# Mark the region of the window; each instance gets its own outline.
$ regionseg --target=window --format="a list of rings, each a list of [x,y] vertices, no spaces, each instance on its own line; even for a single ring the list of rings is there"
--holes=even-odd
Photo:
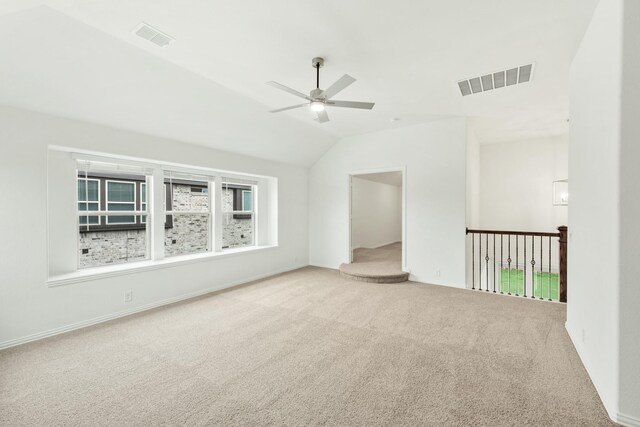
[[[136,194],[134,182],[113,181],[107,179],[107,211],[135,211],[135,194]],[[132,216],[107,216],[107,224],[136,224],[135,216],[131,215]]]
[[[166,225],[170,225],[165,229],[165,256],[169,257],[206,252],[212,250],[212,242],[213,226],[211,203],[208,190],[213,177],[185,174],[168,170],[165,174],[165,194],[166,198],[165,205]]]
[[[165,258],[226,251],[230,249],[251,247],[257,245],[258,217],[257,205],[259,185],[270,185],[269,178],[261,178],[265,181],[249,180],[237,175],[225,176],[209,169],[197,174],[200,169],[183,166],[170,169],[164,165],[125,159],[120,160],[86,154],[88,161],[79,155],[74,159],[77,164],[75,198],[76,216],[73,220],[77,231],[77,268],[82,269],[148,260],[161,260]],[[75,265],[62,255],[50,259],[53,266],[61,259],[62,268],[54,268],[55,275],[69,272],[67,266]],[[266,212],[260,223],[271,234]],[[69,188],[52,191],[65,198]],[[163,189],[162,194],[153,192],[156,182]],[[64,218],[63,210],[55,211],[54,216]],[[165,223],[158,229],[154,217]],[[58,245],[57,236],[53,233],[52,245]],[[162,199],[154,201],[152,194],[156,194]],[[68,240],[59,243],[69,247]],[[268,244],[267,236],[263,236],[264,243]],[[63,182],[62,169],[59,180]]]
[[[78,195],[78,211],[99,211],[100,201],[100,181],[95,179],[89,179],[85,178],[83,179],[78,179],[77,183]],[[79,224],[83,225],[90,224],[99,224],[99,216],[79,216]]]
[[[84,161],[78,163],[78,177],[77,181],[78,191],[78,268],[84,268],[116,264],[147,259],[149,252],[148,248],[149,238],[146,227],[147,196],[147,177],[140,168],[123,170],[120,165]]]
[[[223,219],[222,236],[222,248],[225,249],[250,246],[255,245],[255,218],[253,207],[254,188],[256,187],[252,181],[238,180],[234,180],[230,178],[223,178],[222,187],[222,215]]]

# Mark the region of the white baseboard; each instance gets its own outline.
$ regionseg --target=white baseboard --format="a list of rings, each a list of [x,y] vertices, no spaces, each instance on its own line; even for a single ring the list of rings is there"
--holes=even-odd
[[[210,293],[230,288],[258,280],[306,267],[308,265],[301,265],[280,270],[215,286],[194,292],[177,296],[129,309],[101,316],[56,328],[14,339],[2,342],[0,342],[0,350],[8,348],[57,335],[79,329],[148,310],[162,306],[197,297]]]
[[[627,415],[621,413],[617,413],[615,417],[612,418],[612,420],[624,426],[633,427],[640,427],[640,418],[638,418]]]

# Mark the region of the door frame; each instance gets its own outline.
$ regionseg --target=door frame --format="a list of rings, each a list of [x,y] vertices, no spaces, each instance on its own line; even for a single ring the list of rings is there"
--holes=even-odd
[[[355,170],[348,173],[348,201],[347,205],[348,209],[347,222],[348,233],[347,246],[347,258],[346,263],[349,264],[353,262],[352,231],[352,178],[359,175],[392,172],[401,172],[402,176],[402,212],[401,216],[402,224],[402,240],[401,244],[402,250],[402,271],[411,273],[407,265],[407,211],[406,207],[407,203],[407,171],[406,166],[398,166],[396,167],[391,167],[359,170]]]

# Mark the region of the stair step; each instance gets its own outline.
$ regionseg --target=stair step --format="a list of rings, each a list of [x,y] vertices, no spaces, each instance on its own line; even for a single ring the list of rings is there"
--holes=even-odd
[[[361,264],[341,264],[339,270],[341,276],[348,279],[358,281],[374,283],[400,283],[408,280],[410,274],[399,269],[388,268],[388,265],[384,265],[375,263],[363,263]]]

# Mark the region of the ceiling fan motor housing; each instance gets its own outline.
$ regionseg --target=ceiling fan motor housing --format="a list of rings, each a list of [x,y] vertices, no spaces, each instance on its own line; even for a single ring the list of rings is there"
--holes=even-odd
[[[313,99],[324,100],[323,93],[324,92],[322,89],[316,88],[317,89],[313,89],[310,93],[310,97]]]

